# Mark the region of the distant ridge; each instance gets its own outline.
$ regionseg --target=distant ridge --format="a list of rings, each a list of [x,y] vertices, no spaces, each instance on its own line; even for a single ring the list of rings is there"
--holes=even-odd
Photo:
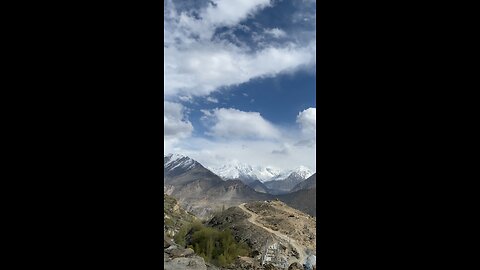
[[[293,188],[292,188],[290,192],[294,192],[300,190],[316,188],[316,173],[315,173],[307,179],[303,181],[298,184]]]

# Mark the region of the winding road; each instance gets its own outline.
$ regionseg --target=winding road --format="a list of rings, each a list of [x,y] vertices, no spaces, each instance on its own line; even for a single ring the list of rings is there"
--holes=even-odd
[[[246,202],[239,205],[240,209],[249,214],[251,215],[248,219],[249,222],[264,229],[273,234],[286,241],[298,252],[299,256],[299,261],[302,265],[304,263],[307,256],[305,249],[301,246],[293,239],[283,234],[278,231],[275,231],[271,229],[256,221],[257,217],[258,219],[258,214],[255,213],[247,209],[245,206]]]

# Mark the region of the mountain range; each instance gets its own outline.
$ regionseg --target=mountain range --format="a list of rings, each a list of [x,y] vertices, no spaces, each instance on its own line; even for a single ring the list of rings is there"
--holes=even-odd
[[[230,179],[239,179],[246,183],[253,182],[257,180],[263,183],[271,181],[286,180],[293,172],[299,176],[304,180],[312,175],[313,173],[310,169],[304,166],[300,166],[294,169],[282,170],[268,166],[264,167],[260,166],[252,166],[248,164],[242,163],[235,160],[221,166],[219,167],[211,167],[207,168],[225,180]]]
[[[310,192],[308,197],[310,201],[305,202],[301,199],[295,197],[298,196],[305,196],[301,187],[295,193],[289,193],[292,189],[296,187],[305,180],[306,176],[310,176],[311,172],[305,167],[293,170],[278,171],[272,170],[268,171],[272,175],[267,182],[265,173],[264,182],[258,179],[247,181],[241,176],[248,175],[257,175],[259,170],[251,170],[252,166],[236,166],[238,173],[240,170],[246,174],[231,175],[237,178],[223,178],[206,168],[201,164],[187,156],[176,154],[169,154],[164,156],[164,193],[175,197],[180,205],[190,212],[201,218],[206,218],[211,216],[216,210],[227,207],[236,206],[242,203],[256,201],[261,201],[278,199],[287,203],[290,202],[295,209],[303,208],[309,210],[305,212],[315,216],[315,205],[311,205],[312,197],[316,194]],[[308,208],[303,204],[309,204]]]

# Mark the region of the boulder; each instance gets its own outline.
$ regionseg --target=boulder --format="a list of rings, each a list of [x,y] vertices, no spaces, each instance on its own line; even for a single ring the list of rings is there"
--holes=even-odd
[[[309,255],[306,260],[304,266],[305,266],[305,270],[313,270],[316,265],[316,256],[314,255]]]
[[[193,256],[188,258],[184,257],[175,258],[173,259],[168,261],[164,261],[164,270],[183,270],[187,269],[192,270],[207,270],[204,259],[198,256]]]
[[[170,256],[171,258],[186,257],[194,254],[194,250],[190,248],[184,249],[177,249],[179,248],[175,249],[165,250]]]

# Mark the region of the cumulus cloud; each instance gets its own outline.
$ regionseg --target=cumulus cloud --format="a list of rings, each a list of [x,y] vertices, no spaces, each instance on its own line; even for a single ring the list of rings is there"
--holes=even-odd
[[[192,126],[191,122],[185,119],[185,112],[184,108],[181,104],[167,101],[164,101],[164,138],[168,140],[169,139],[177,139],[184,138],[190,136],[193,130],[193,126]]]
[[[204,115],[202,119],[206,124],[208,130],[207,134],[213,136],[223,138],[239,138],[262,139],[274,139],[280,137],[280,132],[276,127],[266,120],[257,112],[246,112],[230,108],[218,108],[211,111],[203,110]]]
[[[305,147],[293,147],[288,149],[288,151],[284,150],[285,143],[268,140],[248,140],[244,139],[222,140],[217,140],[210,138],[203,138],[193,137],[188,140],[184,140],[175,145],[168,148],[167,152],[173,152],[187,155],[198,161],[203,165],[209,167],[218,167],[234,159],[242,163],[254,165],[269,166],[284,169],[291,169],[302,165],[310,168],[316,171],[316,161],[315,148]],[[243,146],[248,144],[248,148]]]
[[[314,117],[314,108],[307,109],[299,113],[298,117],[299,127],[296,131],[280,129],[265,119],[257,112],[247,112],[229,108],[218,108],[211,110],[202,110],[203,115],[202,120],[209,136],[205,137],[192,136],[185,140],[169,141],[165,144],[165,153],[173,152],[187,155],[197,160],[205,166],[216,167],[223,165],[228,161],[235,159],[243,163],[280,168],[293,168],[302,165],[307,166],[315,170],[316,166],[316,158],[314,145],[316,141],[309,135],[305,133],[305,140],[298,142],[299,138],[298,134],[313,127]],[[180,115],[177,108],[175,112],[178,120]]]
[[[303,133],[312,136],[316,136],[316,108],[309,108],[307,109],[302,111],[298,114],[296,122],[299,124],[301,128]]]

